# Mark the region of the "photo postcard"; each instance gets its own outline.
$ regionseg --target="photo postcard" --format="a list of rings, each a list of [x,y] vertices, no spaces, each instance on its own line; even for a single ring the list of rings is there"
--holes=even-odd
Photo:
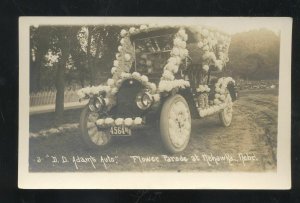
[[[289,189],[291,185],[291,54],[292,19],[283,17],[81,17],[20,17],[19,24],[19,187],[34,189],[190,189]]]

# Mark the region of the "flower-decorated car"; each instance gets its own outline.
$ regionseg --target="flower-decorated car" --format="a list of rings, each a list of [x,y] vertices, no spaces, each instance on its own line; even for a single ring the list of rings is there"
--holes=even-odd
[[[228,52],[230,41],[230,37],[224,33],[203,27],[187,27],[143,25],[139,27],[132,27],[127,30],[123,29],[120,34],[121,38],[117,53],[111,69],[111,76],[104,85],[88,87],[79,90],[78,94],[81,99],[89,99],[89,103],[82,111],[80,121],[80,127],[83,140],[91,147],[102,147],[108,145],[114,136],[129,136],[135,129],[150,126],[158,127],[164,145],[167,151],[174,153],[183,151],[189,143],[192,125],[190,120],[203,118],[215,114],[219,114],[221,123],[226,127],[231,124],[233,103],[236,98],[235,81],[230,77],[224,77],[223,69],[228,61]]]

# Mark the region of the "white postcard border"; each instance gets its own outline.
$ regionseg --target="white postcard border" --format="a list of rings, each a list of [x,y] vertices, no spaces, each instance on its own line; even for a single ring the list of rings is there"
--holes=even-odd
[[[291,52],[292,18],[271,18],[241,17],[229,18],[203,17],[199,18],[195,17],[170,17],[166,18],[160,17],[21,17],[19,20],[19,141],[18,184],[19,188],[36,189],[135,189],[290,189],[291,185]],[[224,21],[234,23],[243,21],[247,21],[262,23],[275,23],[279,24],[281,28],[280,53],[280,67],[278,117],[277,172],[263,172],[259,173],[237,172],[183,172],[179,173],[171,172],[91,172],[87,173],[71,172],[67,172],[35,173],[29,172],[29,38],[29,26],[39,24],[69,25],[86,24],[110,24],[147,23],[156,22],[174,24],[197,22],[195,21],[220,22]]]

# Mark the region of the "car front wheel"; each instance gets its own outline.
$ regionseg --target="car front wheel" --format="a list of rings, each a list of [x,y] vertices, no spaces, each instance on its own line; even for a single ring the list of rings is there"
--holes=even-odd
[[[180,152],[184,150],[189,142],[191,131],[191,116],[190,112],[189,107],[185,99],[180,95],[177,94],[167,99],[163,105],[160,117],[160,132],[162,139],[164,145],[169,152],[174,153]]]
[[[92,112],[87,105],[82,111],[81,113],[80,120],[80,125],[81,135],[85,143],[91,148],[96,148],[103,147],[107,145],[108,145],[111,140],[111,136],[109,130],[103,129],[98,129],[96,122],[99,116],[97,112]]]

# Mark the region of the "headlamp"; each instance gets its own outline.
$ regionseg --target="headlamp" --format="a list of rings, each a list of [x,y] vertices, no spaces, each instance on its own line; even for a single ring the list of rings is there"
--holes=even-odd
[[[101,97],[95,97],[91,99],[90,99],[89,103],[89,107],[91,111],[95,111],[97,112],[102,110],[105,106],[105,102],[103,98]]]
[[[147,109],[151,106],[153,102],[152,95],[145,91],[143,91],[139,93],[138,94],[136,98],[136,102],[138,107],[143,110]]]

